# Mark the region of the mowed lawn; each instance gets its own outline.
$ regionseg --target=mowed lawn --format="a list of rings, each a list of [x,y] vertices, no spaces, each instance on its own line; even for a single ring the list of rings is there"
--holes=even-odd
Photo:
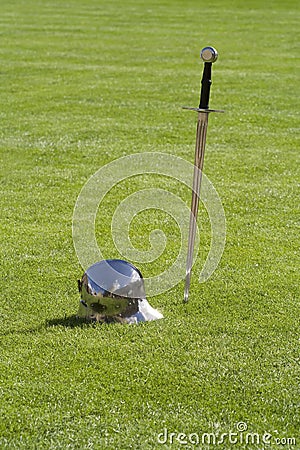
[[[299,115],[299,6],[297,0],[277,1],[128,0],[79,0],[59,1],[9,0],[0,4],[0,130],[1,182],[0,261],[1,266],[0,449],[80,449],[239,448],[300,448],[299,379]],[[163,320],[136,326],[82,324],[75,319],[79,300],[77,281],[83,274],[72,242],[72,218],[76,199],[87,180],[102,166],[120,157],[142,152],[164,152],[193,162],[197,114],[180,109],[182,105],[198,106],[202,66],[198,53],[206,44],[217,47],[220,57],[213,67],[211,107],[227,110],[225,114],[210,115],[204,171],[220,194],[226,216],[227,232],[225,251],[217,269],[207,283],[199,284],[197,279],[210,244],[210,225],[203,206],[200,211],[201,245],[192,280],[189,304],[183,305],[183,281],[162,294],[148,300],[166,316]],[[105,257],[119,257],[111,237],[110,221],[119,200],[139,189],[161,187],[181,196],[189,206],[191,193],[173,180],[149,175],[128,180],[113,189],[97,217],[97,237],[105,248]],[[137,264],[147,278],[168,265],[178,254],[179,232],[174,221],[163,211],[146,211],[133,221],[132,240],[140,250],[149,249],[149,235],[160,223],[168,239],[166,251],[154,264]]]

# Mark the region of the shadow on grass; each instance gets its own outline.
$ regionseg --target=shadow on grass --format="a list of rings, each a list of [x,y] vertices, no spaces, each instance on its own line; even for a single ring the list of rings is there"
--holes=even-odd
[[[95,326],[96,323],[94,322],[79,318],[74,315],[66,317],[60,318],[48,319],[43,323],[35,327],[24,329],[21,327],[8,330],[0,330],[0,336],[19,335],[28,335],[41,332],[46,329],[51,328],[57,327],[59,326],[67,328],[71,328],[82,327],[80,328]]]
[[[96,324],[96,322],[90,321],[87,320],[82,318],[78,318],[76,315],[72,315],[67,317],[61,318],[50,319],[46,321],[46,327],[50,327],[61,326],[68,328],[83,327],[94,325]]]
[[[66,317],[62,318],[51,319],[46,321],[46,327],[50,327],[61,326],[68,328],[72,328],[79,327],[83,328],[86,327],[95,327],[100,325],[109,324],[109,325],[122,324],[121,320],[116,320],[113,318],[108,318],[99,321],[91,319],[91,320],[84,318],[77,317],[76,315]]]

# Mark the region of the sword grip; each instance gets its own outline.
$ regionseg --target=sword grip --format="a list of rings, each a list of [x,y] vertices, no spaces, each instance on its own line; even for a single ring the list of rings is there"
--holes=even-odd
[[[211,71],[212,63],[210,62],[205,62],[204,67],[203,74],[201,82],[201,88],[200,101],[199,108],[202,109],[208,109],[209,107],[210,88],[212,83],[211,76]]]

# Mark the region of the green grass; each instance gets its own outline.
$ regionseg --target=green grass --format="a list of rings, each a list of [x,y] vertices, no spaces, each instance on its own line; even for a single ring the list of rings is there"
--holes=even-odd
[[[12,0],[0,5],[0,72],[1,270],[0,449],[113,449],[208,448],[208,445],[158,444],[157,437],[166,427],[169,433],[224,433],[236,430],[236,422],[247,422],[249,432],[272,435],[271,448],[299,448],[299,194],[299,142],[297,134],[299,102],[299,25],[299,9],[296,0],[265,2],[173,0],[54,1]],[[183,282],[166,293],[151,299],[151,304],[164,312],[165,320],[135,326],[82,324],[75,320],[79,298],[75,282],[82,274],[72,243],[72,215],[77,196],[89,177],[105,164],[124,155],[147,151],[166,152],[193,161],[196,115],[180,109],[182,105],[197,106],[202,65],[198,55],[204,45],[214,45],[221,55],[213,68],[211,107],[226,109],[226,114],[210,116],[205,171],[222,199],[227,221],[227,241],[222,261],[208,283],[197,284],[203,254],[195,266],[189,305],[183,305]],[[172,219],[151,212],[133,224],[132,239],[140,249],[146,248],[152,221],[163,221],[166,234],[175,237],[168,245],[164,263],[177,256],[178,232]],[[106,204],[103,222],[97,219],[98,238],[104,240],[106,256],[118,256],[110,238],[110,218],[120,193],[114,187]],[[119,187],[123,199],[136,188],[168,186],[168,180],[145,175]],[[207,218],[203,219],[202,249],[208,250],[210,236]],[[263,448],[263,444],[230,444],[228,439],[222,448]],[[189,205],[189,193],[170,181],[170,191],[179,193]],[[158,264],[140,266],[145,276],[154,275]],[[275,438],[295,438],[296,444],[276,445]]]

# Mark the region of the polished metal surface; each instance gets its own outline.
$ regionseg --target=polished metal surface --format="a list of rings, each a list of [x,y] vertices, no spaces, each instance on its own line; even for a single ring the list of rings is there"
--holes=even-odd
[[[200,193],[201,184],[204,159],[206,138],[208,121],[208,112],[199,112],[198,116],[196,138],[195,155],[194,166],[193,185],[190,222],[189,233],[188,249],[184,295],[184,302],[188,302],[188,299],[193,261],[194,246],[195,242],[196,228],[197,227],[196,222],[198,214]]]
[[[117,259],[111,259],[98,262],[87,269],[82,278],[78,283],[79,291],[81,295],[78,317],[99,322],[110,322],[135,323],[162,318],[162,314],[151,307],[146,298],[143,277],[139,270],[129,262]]]
[[[216,49],[213,47],[212,47],[209,46],[202,49],[200,55],[201,59],[205,62],[209,62],[212,63],[216,61],[218,57],[218,53]]]

